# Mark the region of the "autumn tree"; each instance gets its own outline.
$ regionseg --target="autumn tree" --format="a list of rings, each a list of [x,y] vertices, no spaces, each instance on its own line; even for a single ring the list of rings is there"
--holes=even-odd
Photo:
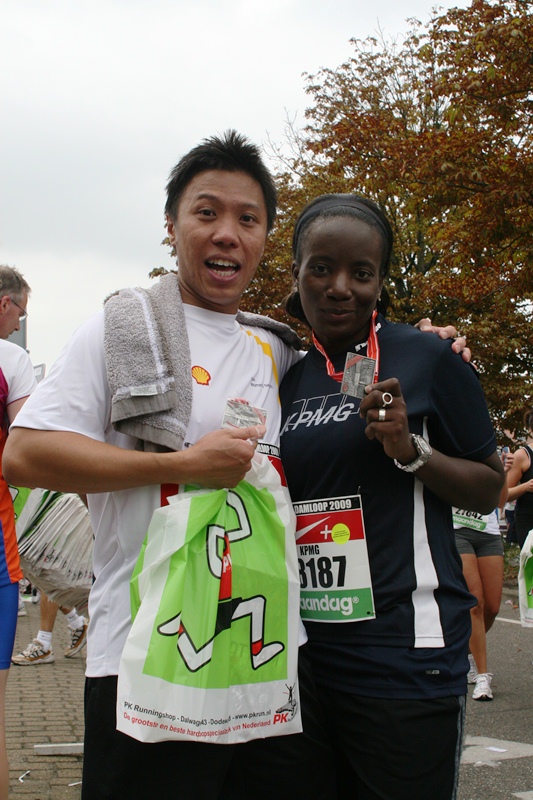
[[[426,27],[413,20],[410,33],[401,42],[381,39],[352,40],[355,55],[336,69],[325,69],[307,79],[307,91],[312,100],[304,130],[290,130],[291,158],[284,157],[279,176],[281,214],[249,301],[252,307],[279,315],[275,308],[290,285],[290,232],[297,212],[310,198],[324,192],[358,192],[373,198],[385,210],[393,226],[396,240],[390,282],[393,318],[407,322],[430,314],[437,322],[452,322],[470,337],[491,411],[499,429],[521,430],[521,412],[532,396],[533,337],[531,332],[533,289],[533,25],[529,2],[474,0],[469,7],[434,15]]]
[[[520,429],[522,413],[532,394],[533,366],[532,306],[533,288],[533,26],[530,3],[519,0],[492,3],[475,0],[469,9],[454,9],[435,20],[429,31],[428,44],[420,50],[420,59],[438,63],[438,71],[432,89],[437,97],[446,97],[447,104],[445,129],[434,137],[433,158],[426,158],[419,174],[420,186],[433,186],[427,209],[445,213],[434,225],[433,240],[441,255],[420,291],[420,300],[443,297],[449,309],[457,309],[458,322],[473,329],[485,391],[499,428]]]

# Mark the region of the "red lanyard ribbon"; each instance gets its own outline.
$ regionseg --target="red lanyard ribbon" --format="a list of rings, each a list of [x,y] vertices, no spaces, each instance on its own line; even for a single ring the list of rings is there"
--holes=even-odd
[[[369,336],[367,342],[367,357],[375,360],[374,383],[378,382],[379,370],[380,350],[377,335],[376,326],[377,310],[374,310],[371,320]],[[313,343],[316,349],[322,354],[325,359],[326,363],[327,374],[332,378],[338,382],[342,382],[344,371],[336,371],[330,359],[322,346],[316,338],[313,330],[312,335]]]

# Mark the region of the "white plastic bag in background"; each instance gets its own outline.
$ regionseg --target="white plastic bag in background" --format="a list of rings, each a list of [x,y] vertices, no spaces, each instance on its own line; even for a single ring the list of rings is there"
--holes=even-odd
[[[519,601],[521,623],[523,627],[533,627],[533,529],[528,535],[520,554],[520,563],[518,579]]]

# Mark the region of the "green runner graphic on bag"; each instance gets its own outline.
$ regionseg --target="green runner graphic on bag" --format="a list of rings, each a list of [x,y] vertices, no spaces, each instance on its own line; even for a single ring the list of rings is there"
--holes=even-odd
[[[166,507],[155,510],[131,581],[132,623],[120,661],[117,694],[117,730],[144,742],[179,740],[232,744],[273,736],[291,735],[302,731],[298,683],[299,587],[294,515],[286,487],[282,485],[279,473],[263,454],[256,454],[245,479],[234,489],[209,490],[183,486]]]
[[[267,489],[257,489],[244,481],[234,490],[221,490],[192,497],[183,533],[183,545],[168,559],[165,583],[155,618],[143,672],[170,682],[204,688],[225,688],[231,685],[283,679],[287,671],[286,657],[288,588],[285,561],[285,528],[278,515],[273,497]],[[139,589],[149,542],[147,538],[132,578],[132,617],[138,612],[140,596]]]

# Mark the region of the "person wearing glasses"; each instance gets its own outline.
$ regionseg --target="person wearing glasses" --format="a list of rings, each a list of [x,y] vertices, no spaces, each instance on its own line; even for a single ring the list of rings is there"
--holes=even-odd
[[[20,323],[28,317],[27,306],[30,288],[23,276],[16,269],[6,266],[0,266],[0,337],[5,340],[15,331],[20,330]]]
[[[16,269],[0,265],[0,404],[1,408],[0,465],[9,426],[35,386],[34,371],[29,357],[23,348],[13,343],[4,341],[16,330],[20,330],[20,323],[27,315],[26,308],[31,287]],[[8,672],[13,650],[18,611],[19,589],[19,580],[23,577],[20,565],[17,545],[13,505],[8,485],[0,471],[0,618],[1,622],[0,631],[0,800],[7,800],[9,776],[5,737],[5,694]]]

